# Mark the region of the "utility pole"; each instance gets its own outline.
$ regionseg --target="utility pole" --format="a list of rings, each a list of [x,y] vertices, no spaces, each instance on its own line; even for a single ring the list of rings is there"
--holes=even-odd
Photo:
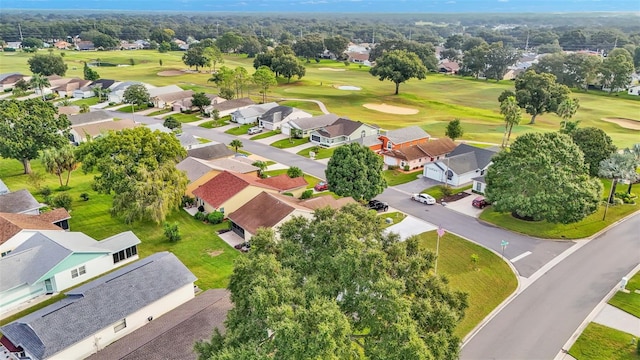
[[[529,38],[530,32],[529,34],[529,29],[527,32],[527,35],[525,47],[525,51],[528,51]]]
[[[20,39],[21,41],[25,40],[23,38],[22,30],[21,29],[21,25],[20,23],[18,24],[19,30]]]
[[[618,36],[616,36],[614,43],[613,49],[614,47],[614,49],[618,47],[617,46]]]

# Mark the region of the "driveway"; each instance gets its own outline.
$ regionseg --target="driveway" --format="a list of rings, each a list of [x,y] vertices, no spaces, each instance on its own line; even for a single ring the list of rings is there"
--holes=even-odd
[[[397,185],[392,188],[396,190],[404,193],[410,195],[415,193],[419,193],[424,190],[424,189],[443,184],[439,182],[422,176],[421,177],[413,181],[403,184]]]
[[[466,191],[469,195],[459,200],[452,202],[448,202],[446,206],[449,209],[475,218],[479,217],[483,210],[484,209],[479,209],[472,206],[472,202],[478,195],[473,193],[469,191]]]
[[[408,215],[404,220],[387,228],[384,232],[392,232],[396,233],[400,235],[401,240],[405,240],[409,237],[415,235],[421,234],[421,233],[437,229],[435,225],[419,219],[415,217]]]
[[[218,234],[220,238],[233,248],[236,245],[244,243],[244,239],[242,238],[233,231],[228,231],[228,232],[220,234]]]

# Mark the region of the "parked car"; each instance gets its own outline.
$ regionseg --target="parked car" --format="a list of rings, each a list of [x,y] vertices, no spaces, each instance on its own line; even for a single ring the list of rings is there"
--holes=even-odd
[[[242,252],[247,252],[249,251],[251,247],[250,242],[244,242],[234,246],[234,248],[241,251]]]
[[[262,128],[258,127],[252,127],[248,129],[247,133],[250,135],[258,134],[258,133],[262,132]]]
[[[476,207],[477,208],[482,209],[491,204],[482,196],[477,196],[472,202],[472,206]]]
[[[317,191],[324,191],[328,190],[328,183],[324,181],[321,181],[315,185],[314,188]]]
[[[417,201],[424,204],[432,205],[436,203],[436,199],[431,196],[431,195],[425,193],[422,193],[418,194],[413,194],[411,197],[412,200]]]
[[[372,200],[368,202],[368,208],[373,210],[380,211],[387,211],[389,207],[387,203],[377,200]]]

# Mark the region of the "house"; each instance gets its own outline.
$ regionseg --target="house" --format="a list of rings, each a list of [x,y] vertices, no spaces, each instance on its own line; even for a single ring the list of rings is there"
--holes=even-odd
[[[457,74],[460,69],[459,63],[447,60],[445,60],[440,62],[438,66],[438,70],[440,73],[447,74]]]
[[[265,185],[278,189],[280,193],[289,193],[296,197],[300,197],[307,188],[308,184],[304,177],[300,177],[292,178],[285,174],[280,174],[280,175],[264,178],[266,179],[259,179],[258,182]]]
[[[122,82],[114,84],[110,88],[110,92],[107,99],[109,103],[123,103],[123,98],[124,92],[129,86],[139,84],[144,84],[136,81],[125,81],[127,82]]]
[[[97,110],[89,112],[77,114],[69,116],[68,115],[68,119],[72,126],[86,125],[89,124],[102,122],[113,121],[114,117],[108,112],[104,110]]]
[[[239,99],[234,99],[221,102],[214,103],[204,108],[204,112],[208,114],[212,113],[214,109],[218,111],[220,117],[225,116],[230,114],[239,109],[240,109],[256,104],[249,98],[241,98]]]
[[[333,124],[340,116],[333,114],[324,114],[324,115],[309,117],[294,119],[291,120],[281,126],[282,133],[286,135],[292,135],[293,137],[300,138],[309,137],[311,132]]]
[[[96,50],[94,43],[90,41],[78,41],[76,44],[76,49],[82,51],[91,51]]]
[[[8,91],[14,87],[16,82],[17,82],[22,79],[26,80],[26,76],[19,73],[3,73],[5,74],[0,74],[0,92]]]
[[[310,219],[313,217],[313,211],[309,208],[299,205],[294,198],[282,195],[265,192],[262,192],[228,215],[229,220],[231,220],[231,230],[248,242],[259,228],[277,228],[283,223],[295,216],[301,216]]]
[[[424,168],[423,175],[428,178],[455,186],[459,186],[467,183],[471,183],[473,178],[484,175],[487,169],[491,164],[491,159],[497,152],[490,149],[483,149],[465,144],[461,144],[443,159],[427,164]]]
[[[162,93],[151,97],[151,101],[155,105],[153,106],[159,108],[172,107],[175,102],[182,102],[186,99],[192,99],[194,92],[191,90],[179,90],[181,91],[166,93]],[[171,109],[174,111],[178,111],[182,108],[180,107],[177,109]]]
[[[193,191],[197,206],[202,206],[206,212],[219,211],[228,214],[233,212],[262,192],[279,193],[280,189],[268,185],[260,182],[260,178],[228,171],[224,171],[201,185]]]
[[[132,42],[132,43],[125,40],[122,40],[120,43],[120,50],[139,50],[144,48],[144,44],[136,42]]]
[[[2,195],[10,192],[9,189],[1,179],[0,180],[0,195]]]
[[[258,118],[259,126],[268,130],[274,130],[278,129],[289,121],[294,119],[311,117],[312,115],[304,111],[294,108],[286,106],[279,105],[272,108],[267,111]]]
[[[9,48],[12,49],[17,50],[22,48],[22,42],[20,41],[9,41],[11,42],[6,42],[5,48]]]
[[[37,215],[41,212],[38,210],[44,206],[38,202],[28,190],[23,189],[14,192],[10,192],[0,195],[0,213],[29,214]]]
[[[258,122],[258,118],[269,110],[278,106],[277,102],[271,102],[269,103],[253,105],[246,107],[238,109],[231,113],[231,121],[240,124],[253,124]]]
[[[379,134],[379,129],[373,126],[344,118],[340,118],[332,124],[311,132],[310,135],[310,141],[315,144],[326,147],[332,147],[342,145],[365,137]]]
[[[329,207],[336,210],[341,208],[349,204],[358,204],[352,197],[345,197],[337,199],[330,195],[323,195],[321,196],[315,197],[303,200],[300,200],[300,204],[310,209],[315,210],[322,208]]]
[[[189,181],[186,190],[187,196],[193,196],[193,191],[203,184],[224,171],[229,171],[257,177],[259,169],[252,165],[239,159],[233,158],[223,158],[212,160],[204,160],[193,157],[187,157],[175,166],[176,168],[185,172]]]
[[[235,154],[232,150],[228,148],[226,144],[219,143],[211,144],[213,143],[208,143],[201,146],[191,148],[187,152],[187,156],[205,160],[212,160],[222,158],[228,158],[234,156]]]
[[[635,85],[637,86],[632,86],[628,88],[628,93],[629,95],[633,95],[640,96],[640,85]]]
[[[97,241],[80,232],[67,232],[56,230],[39,230],[31,235],[6,256],[0,258],[0,273],[13,275],[0,277],[0,314],[11,310],[29,300],[42,295],[56,293],[77,285],[91,278],[112,270],[138,258],[137,246],[141,241],[130,231],[121,233],[101,241]]]
[[[194,108],[192,104],[193,97],[188,97],[175,101],[171,106],[173,111],[190,111]],[[205,93],[205,96],[211,100],[211,104],[215,104],[220,103],[226,101],[225,99],[213,94],[209,94]]]
[[[91,80],[85,80],[77,78],[73,78],[68,81],[64,83],[54,87],[53,84],[50,88],[51,91],[55,93],[60,97],[68,97],[73,96],[74,91],[85,87],[91,83]]]
[[[190,149],[194,147],[198,146],[201,144],[199,140],[194,136],[190,134],[179,133],[175,133],[176,138],[178,139],[182,147],[186,149]]]
[[[104,121],[72,126],[69,132],[69,138],[71,142],[78,144],[88,140],[93,139],[106,134],[111,131],[118,131],[126,129],[130,129],[140,126],[131,119],[121,119],[116,121]]]
[[[364,64],[370,64],[369,61],[369,53],[367,52],[360,52],[350,51],[346,53],[348,58],[348,61],[353,63]]]
[[[55,42],[53,45],[56,49],[61,50],[65,50],[70,48],[72,44],[62,40]]]
[[[66,293],[67,297],[51,305],[36,311],[0,328],[4,336],[2,343],[10,343],[16,354],[22,353],[31,360],[52,359],[73,359],[84,358],[99,351],[108,345],[165,314],[169,311],[194,298],[194,286],[195,276],[170,252],[157,253],[97,279]]]
[[[423,167],[428,163],[438,160],[455,149],[457,145],[449,138],[446,137],[417,144],[390,150],[383,150],[381,153],[385,165],[390,166],[397,166],[402,168],[409,167],[409,169],[415,169]]]
[[[378,149],[371,149],[375,151],[392,150],[396,150],[428,142],[431,136],[418,126],[411,126],[394,130],[390,130],[378,137],[381,142],[381,147]]]
[[[0,250],[1,256],[7,255],[32,235],[35,231],[42,230],[50,230],[65,231],[69,230],[69,224],[70,214],[63,208],[59,208],[48,212],[37,215],[16,214],[8,213],[0,213]]]
[[[151,99],[158,96],[167,94],[180,92],[184,90],[183,89],[176,85],[169,85],[161,87],[154,87],[150,85],[146,84],[145,85],[145,86],[148,90]]]
[[[481,194],[484,194],[486,189],[486,183],[485,178],[484,176],[480,176],[472,179],[473,182],[472,189],[474,191]]]

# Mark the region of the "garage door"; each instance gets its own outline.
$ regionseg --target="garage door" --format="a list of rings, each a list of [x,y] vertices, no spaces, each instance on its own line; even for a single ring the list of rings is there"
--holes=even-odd
[[[232,222],[231,225],[231,227],[232,231],[238,235],[243,239],[244,239],[244,229],[236,224],[237,223]]]
[[[291,126],[287,123],[286,123],[281,126],[281,130],[282,134],[287,135],[291,134],[290,133]]]

